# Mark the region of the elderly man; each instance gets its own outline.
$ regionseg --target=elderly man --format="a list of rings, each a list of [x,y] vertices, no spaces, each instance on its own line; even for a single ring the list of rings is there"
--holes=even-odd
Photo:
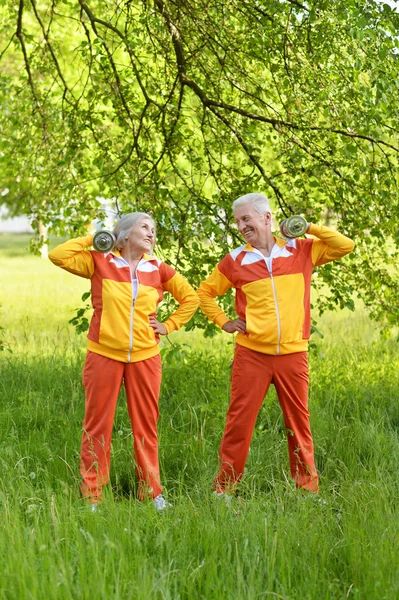
[[[307,239],[282,239],[274,237],[271,230],[272,216],[268,199],[263,194],[251,193],[238,198],[232,205],[238,229],[246,243],[225,256],[206,280],[202,282],[198,290],[202,309],[207,317],[229,334],[237,333],[232,373],[231,396],[225,429],[220,449],[220,468],[215,483],[215,490],[220,494],[234,491],[242,476],[254,427],[261,405],[271,383],[275,386],[283,414],[287,434],[291,474],[298,487],[317,493],[318,483],[308,409],[308,366],[307,351],[310,334],[310,287],[313,268],[342,257],[352,251],[354,244],[350,239],[326,227],[309,224],[307,232],[315,237]],[[235,287],[237,320],[230,320],[215,301],[215,297],[223,294]]]

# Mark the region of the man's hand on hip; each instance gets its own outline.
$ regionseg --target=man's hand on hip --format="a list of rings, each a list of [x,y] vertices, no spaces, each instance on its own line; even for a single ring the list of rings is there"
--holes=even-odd
[[[222,326],[222,330],[226,331],[228,333],[232,334],[236,332],[244,334],[246,333],[246,321],[240,318],[239,318],[235,320],[229,321]]]

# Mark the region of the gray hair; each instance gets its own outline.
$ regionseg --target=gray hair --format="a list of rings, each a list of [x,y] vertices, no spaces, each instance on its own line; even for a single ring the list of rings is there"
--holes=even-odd
[[[127,242],[127,238],[131,230],[137,225],[144,219],[149,219],[153,226],[156,234],[156,225],[154,219],[148,214],[144,212],[134,212],[123,215],[116,224],[113,229],[113,233],[116,239],[114,246],[115,249],[119,251],[123,250],[125,247]],[[156,235],[154,235],[154,242],[150,250],[153,251],[155,245],[155,241]]]
[[[269,201],[267,197],[260,193],[250,193],[240,197],[234,201],[232,206],[233,212],[238,208],[249,204],[253,207],[256,212],[262,216],[268,212],[272,214]]]

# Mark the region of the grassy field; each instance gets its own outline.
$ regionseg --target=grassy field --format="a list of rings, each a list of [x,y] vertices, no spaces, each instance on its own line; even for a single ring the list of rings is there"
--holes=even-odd
[[[79,497],[78,459],[84,400],[81,376],[86,340],[67,325],[89,284],[26,252],[28,238],[4,235],[0,237],[1,300],[0,317],[4,347],[0,357],[0,599],[225,599],[336,600],[340,599],[389,600],[399,598],[399,377],[399,346],[397,332],[385,340],[360,308],[353,313],[342,312],[318,318],[318,327],[325,336],[311,352],[311,382],[310,407],[323,504],[295,490],[289,476],[285,432],[274,389],[270,391],[260,412],[240,493],[229,506],[212,497],[212,481],[217,468],[217,454],[227,406],[232,345],[227,335],[204,341],[200,333],[178,332],[171,339],[185,345],[186,354],[165,360],[159,425],[161,473],[173,509],[158,515],[150,504],[138,503],[132,458],[132,435],[122,392],[114,425],[112,479],[100,512],[93,514]]]

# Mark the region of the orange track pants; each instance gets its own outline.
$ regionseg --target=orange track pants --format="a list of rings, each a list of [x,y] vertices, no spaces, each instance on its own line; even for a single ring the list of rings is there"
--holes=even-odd
[[[248,454],[253,431],[260,408],[271,383],[275,386],[283,414],[287,435],[291,474],[297,486],[313,492],[318,492],[318,477],[315,465],[312,436],[309,423],[308,400],[308,367],[307,352],[276,356],[263,354],[236,344],[232,373],[231,399],[227,415],[226,425],[220,449],[220,470],[215,482],[215,490],[222,491],[234,488],[241,479]]]
[[[141,361],[130,363],[119,362],[88,351],[83,372],[83,384],[86,390],[85,413],[83,424],[80,471],[83,479],[81,486],[82,493],[94,503],[100,501],[102,487],[109,482],[110,456],[113,422],[119,392],[123,381],[125,385],[128,409],[134,438],[134,452],[137,476],[139,483],[139,496],[141,500],[147,497],[154,498],[161,493],[158,454],[157,422],[159,414],[158,403],[162,372],[160,355]]]

